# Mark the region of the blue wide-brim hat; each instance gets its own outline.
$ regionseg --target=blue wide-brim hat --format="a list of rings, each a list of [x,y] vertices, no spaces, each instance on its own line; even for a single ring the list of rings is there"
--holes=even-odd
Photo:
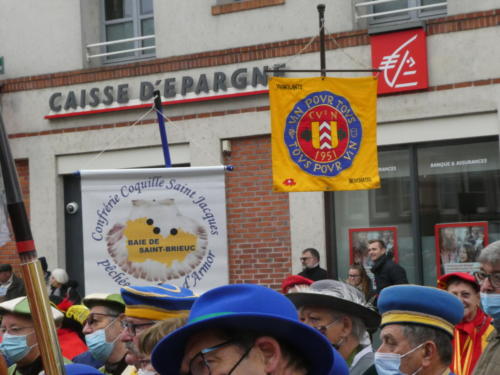
[[[310,373],[316,375],[329,375],[334,359],[331,343],[319,331],[300,322],[295,307],[286,297],[271,289],[262,286],[246,284],[235,284],[219,287],[211,290],[202,295],[193,305],[186,325],[174,331],[159,342],[154,349],[151,358],[153,366],[161,374],[178,375],[185,348],[188,339],[200,331],[208,329],[233,329],[254,331],[259,334],[268,335],[285,342],[296,349],[310,365]]]
[[[457,297],[450,293],[437,288],[415,285],[395,285],[383,289],[380,294],[377,303],[379,311],[382,315],[381,327],[390,324],[417,324],[439,329],[453,336],[454,326],[461,321],[464,313],[464,308],[462,303]]]

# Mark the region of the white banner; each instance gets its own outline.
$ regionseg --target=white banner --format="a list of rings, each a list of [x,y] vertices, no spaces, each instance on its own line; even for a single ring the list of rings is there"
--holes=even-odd
[[[118,292],[119,288],[130,285],[145,285],[166,282],[189,288],[199,293],[228,283],[228,269],[224,167],[214,167],[108,170],[81,171],[82,209],[83,223],[85,284],[85,293],[106,292]]]

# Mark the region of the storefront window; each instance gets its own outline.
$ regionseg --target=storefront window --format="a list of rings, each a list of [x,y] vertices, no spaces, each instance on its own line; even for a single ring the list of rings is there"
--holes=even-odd
[[[461,257],[461,251],[470,246],[475,246],[475,250],[470,250],[477,256],[483,244],[471,239],[472,231],[476,231],[479,226],[472,223],[487,222],[486,228],[481,236],[486,236],[490,242],[500,239],[498,227],[500,217],[497,203],[500,196],[500,191],[497,182],[499,178],[499,150],[497,141],[488,141],[470,143],[423,146],[418,148],[418,180],[420,196],[420,219],[423,265],[423,277],[425,284],[433,284],[440,273],[459,270],[470,271],[471,264],[464,265],[459,263],[473,263],[474,259],[467,259],[465,254]],[[442,229],[436,239],[436,224]]]
[[[426,285],[435,285],[439,274],[458,270],[468,272],[477,266],[476,259],[484,245],[500,239],[500,175],[499,146],[497,138],[469,142],[437,143],[379,149],[379,169],[381,180],[381,189],[334,193],[332,209],[334,213],[335,231],[336,266],[339,279],[345,279],[349,263],[362,261],[369,270],[370,264],[366,257],[366,247],[363,243],[372,238],[387,239],[390,248],[394,246],[394,257],[406,270],[410,282],[422,282]],[[418,207],[417,212],[412,212],[412,207]],[[413,187],[418,196],[412,196]]]
[[[338,274],[340,279],[346,279],[348,264],[361,261],[370,269],[371,263],[366,254],[367,246],[366,242],[371,239],[383,239],[387,244],[388,249],[392,250],[394,256],[407,270],[408,275],[412,280],[415,271],[413,265],[414,256],[411,233],[410,194],[409,151],[405,148],[379,151],[379,170],[382,181],[380,189],[343,192],[335,193],[334,200],[337,243],[337,261],[339,265]]]

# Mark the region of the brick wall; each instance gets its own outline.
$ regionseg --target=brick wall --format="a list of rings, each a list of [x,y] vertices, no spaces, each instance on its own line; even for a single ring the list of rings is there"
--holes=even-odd
[[[18,160],[15,162],[18,174],[19,182],[27,212],[29,218],[29,169],[28,160]],[[11,241],[6,244],[0,248],[0,263],[11,263],[16,273],[16,274],[20,276],[19,267],[19,258],[17,254],[15,242]]]
[[[245,0],[240,2],[223,4],[224,5],[218,5],[212,6],[212,14],[213,16],[224,14],[242,11],[255,9],[265,7],[279,5],[283,5],[285,2],[285,0]]]
[[[234,171],[226,173],[226,191],[228,222],[228,234],[230,283],[255,283],[265,285],[275,289],[279,289],[282,281],[291,271],[291,249],[288,193],[277,193],[272,191],[271,150],[270,136],[262,136],[231,140],[232,151],[230,156],[226,156],[224,162],[234,166]]]

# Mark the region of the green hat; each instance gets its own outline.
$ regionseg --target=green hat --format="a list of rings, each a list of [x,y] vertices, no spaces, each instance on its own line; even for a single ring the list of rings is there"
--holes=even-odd
[[[16,298],[0,303],[0,315],[13,314],[26,315],[26,317],[32,319],[32,315],[30,309],[28,300],[26,296]],[[55,321],[63,320],[64,314],[53,306],[51,306],[52,315]]]
[[[90,309],[95,306],[107,306],[116,309],[121,312],[125,312],[125,303],[123,299],[120,294],[93,293],[95,294],[90,294],[85,297],[82,302],[86,306]]]

